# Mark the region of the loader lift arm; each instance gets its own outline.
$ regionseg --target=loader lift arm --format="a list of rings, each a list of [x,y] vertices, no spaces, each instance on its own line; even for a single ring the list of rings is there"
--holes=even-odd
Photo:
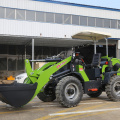
[[[43,66],[42,67],[37,69],[33,71],[32,70],[30,63],[28,59],[25,60],[26,71],[29,79],[26,82],[26,84],[15,83],[8,85],[9,84],[4,85],[0,85],[0,100],[15,107],[19,107],[23,106],[33,99],[42,89],[50,80],[51,75],[57,71],[68,63],[70,62],[72,57],[71,56],[63,60],[59,59],[61,58],[53,59],[48,59],[40,60],[38,61],[42,61],[49,62]]]

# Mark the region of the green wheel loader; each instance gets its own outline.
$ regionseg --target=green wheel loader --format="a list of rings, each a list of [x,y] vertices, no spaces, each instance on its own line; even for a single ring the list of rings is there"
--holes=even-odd
[[[86,65],[82,57],[79,52],[73,52],[72,55],[66,58],[61,57],[61,54],[58,55],[53,57],[39,60],[30,60],[26,59],[25,62],[26,70],[28,77],[23,84],[13,82],[15,83],[8,85],[0,85],[0,100],[15,107],[19,107],[23,106],[33,99],[36,96],[41,100],[45,102],[49,102],[55,100],[56,98],[58,102],[62,105],[66,107],[73,107],[78,105],[82,98],[83,94],[87,94],[91,97],[98,97],[104,91],[105,91],[109,99],[113,101],[120,101],[120,60],[116,58],[114,58],[108,57],[107,42],[107,38],[106,40],[106,51],[107,55],[105,56],[101,56],[101,53],[96,53],[96,47],[93,48],[95,48],[95,54],[93,55],[93,59],[91,64]],[[80,37],[83,39],[95,38],[94,41],[95,46],[96,46],[96,40],[98,40],[109,37],[110,36],[106,35],[94,32],[95,33],[91,32],[85,33],[87,32],[83,32],[78,35],[73,37]],[[31,67],[30,62],[47,62],[42,67],[37,69],[33,71]]]

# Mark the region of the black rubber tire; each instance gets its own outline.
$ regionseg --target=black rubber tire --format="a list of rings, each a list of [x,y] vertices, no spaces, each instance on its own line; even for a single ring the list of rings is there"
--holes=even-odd
[[[83,88],[81,83],[80,80],[79,80],[75,77],[71,76],[67,76],[63,78],[59,81],[59,82],[56,87],[56,96],[57,100],[62,106],[69,107],[74,107],[78,105],[82,98],[83,94]],[[72,93],[73,94],[73,98],[71,99],[72,98],[67,98],[65,93],[67,93],[64,91],[68,90],[67,87],[67,86],[71,85],[69,84],[73,85],[73,89],[75,87],[77,87],[73,90],[77,92],[77,95],[74,91],[75,95]],[[68,92],[67,94],[69,94]]]
[[[93,98],[95,98],[101,95],[102,94],[102,90],[100,89],[96,92],[92,92],[88,94],[87,95]]]
[[[55,100],[56,98],[55,94],[51,95],[47,95],[43,92],[40,92],[37,96],[41,101],[46,102],[50,102]]]
[[[116,76],[111,77],[111,78],[108,84],[106,85],[105,90],[107,95],[110,100],[115,101],[115,102],[120,101],[120,94],[119,96],[115,94],[115,90],[113,89],[115,89],[114,84],[115,86],[115,83],[119,82],[120,84],[120,76],[114,75]]]

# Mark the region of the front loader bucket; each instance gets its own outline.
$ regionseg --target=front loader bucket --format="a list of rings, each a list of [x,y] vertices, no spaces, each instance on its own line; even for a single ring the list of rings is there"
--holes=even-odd
[[[0,99],[1,101],[11,105],[12,106],[16,107],[20,107],[28,103],[32,98],[33,97],[37,87],[37,83],[31,84],[24,84],[13,82],[15,83],[9,84],[1,84],[0,87]]]

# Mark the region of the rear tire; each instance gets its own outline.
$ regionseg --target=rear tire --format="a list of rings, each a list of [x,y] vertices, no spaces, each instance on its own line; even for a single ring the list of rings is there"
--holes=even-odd
[[[83,94],[83,88],[81,82],[75,77],[71,76],[67,76],[67,77],[62,78],[57,85],[56,90],[56,97],[58,102],[62,105],[66,107],[73,107],[78,105],[82,98]]]
[[[98,91],[93,93],[94,92],[87,94],[87,95],[93,98],[95,98],[101,95],[102,94],[102,90],[100,88]]]
[[[106,85],[105,90],[107,95],[110,100],[115,101],[120,101],[120,76],[114,75],[116,76],[111,77],[111,78],[108,84]]]

